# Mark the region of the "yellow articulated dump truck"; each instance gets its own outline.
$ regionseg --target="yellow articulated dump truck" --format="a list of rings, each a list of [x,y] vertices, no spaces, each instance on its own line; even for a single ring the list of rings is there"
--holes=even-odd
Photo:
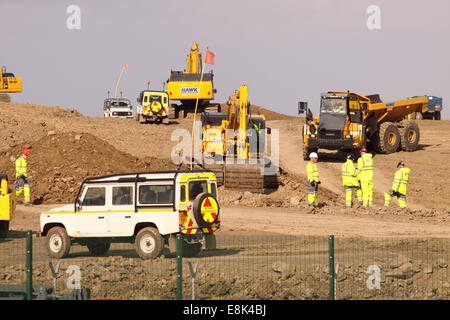
[[[417,149],[420,137],[420,132],[416,121],[405,120],[408,114],[426,111],[428,100],[425,96],[387,102],[382,102],[378,94],[364,96],[358,93],[330,91],[321,95],[320,114],[314,118],[306,102],[299,102],[298,107],[299,114],[306,112],[306,118],[302,133],[303,137],[303,158],[308,161],[310,152],[316,152],[320,149],[338,150],[348,152],[356,152],[363,148],[369,148],[378,153],[392,153],[398,150],[412,151]]]
[[[214,76],[212,71],[202,73],[202,56],[200,52],[198,42],[194,42],[192,47],[186,58],[187,64],[187,70],[181,71],[171,71],[167,83],[167,90],[170,100],[181,102],[178,104],[171,104],[169,108],[169,118],[183,118],[189,113],[193,113],[198,99],[198,112],[220,112],[220,104],[209,102],[214,100],[214,94],[218,91],[214,88],[213,79]]]
[[[0,73],[0,102],[9,102],[11,101],[10,97],[7,93],[13,93],[22,92],[22,82],[21,78],[17,77],[12,73],[7,73],[6,68],[7,67],[2,67],[2,69]]]
[[[16,204],[15,201],[15,194],[11,192],[8,192],[8,180],[6,174],[0,173],[0,237],[4,237],[9,230],[9,226],[10,220],[14,217]]]

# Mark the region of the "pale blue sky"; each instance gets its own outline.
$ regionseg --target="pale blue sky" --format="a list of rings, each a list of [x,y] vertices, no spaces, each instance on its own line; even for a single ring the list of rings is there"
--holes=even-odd
[[[450,2],[446,0],[423,1],[389,0],[316,0],[306,1],[272,0],[192,0],[186,1],[164,0],[95,1],[79,0],[64,1],[0,0],[0,38],[2,42],[0,53],[0,63],[23,79],[24,92],[13,96],[13,100],[52,106],[75,108],[86,115],[101,116],[103,100],[109,88],[112,92],[124,62],[131,66],[123,75],[120,88],[134,105],[139,91],[146,88],[146,82],[150,80],[153,88],[160,90],[170,71],[185,69],[185,57],[194,41],[199,41],[202,52],[208,47],[215,55],[215,86],[218,92],[216,102],[223,102],[242,84],[248,84],[250,102],[285,114],[296,115],[298,100],[308,101],[313,110],[317,111],[320,93],[329,90],[349,90],[365,94],[379,93],[384,101],[425,94],[442,96],[444,100],[444,119],[450,119],[449,95],[450,73]],[[81,30],[66,29],[67,7],[73,4],[81,7]],[[381,7],[381,30],[372,31],[367,29],[367,7],[373,4]]]

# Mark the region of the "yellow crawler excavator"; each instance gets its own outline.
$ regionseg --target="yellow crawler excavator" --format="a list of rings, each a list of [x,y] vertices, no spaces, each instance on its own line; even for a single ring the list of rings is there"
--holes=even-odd
[[[11,99],[8,93],[13,93],[22,92],[22,82],[21,78],[17,77],[12,73],[7,73],[6,68],[7,67],[2,67],[2,69],[0,75],[0,102],[11,102]]]
[[[277,173],[278,169],[272,166],[266,152],[266,134],[271,132],[266,126],[264,115],[250,114],[250,104],[248,100],[248,89],[246,85],[242,85],[234,95],[229,97],[227,112],[202,112],[202,137],[203,167],[215,172],[219,186],[223,184],[225,188],[259,193],[263,193],[267,189],[278,188],[278,178]]]
[[[212,71],[202,73],[202,56],[200,52],[198,42],[194,42],[192,47],[186,58],[187,64],[187,70],[181,71],[170,71],[169,78],[167,81],[167,90],[170,101],[179,101],[181,104],[171,104],[169,107],[169,118],[183,118],[189,113],[194,113],[197,97],[198,99],[198,112],[216,112],[220,111],[220,104],[209,102],[214,100],[214,94],[217,92],[213,84],[213,78],[214,76]]]

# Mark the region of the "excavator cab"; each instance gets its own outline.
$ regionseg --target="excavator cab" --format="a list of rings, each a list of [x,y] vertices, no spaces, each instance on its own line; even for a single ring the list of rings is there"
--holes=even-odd
[[[6,69],[6,67],[2,67],[2,69],[0,75],[0,101],[6,102],[10,102],[10,96],[6,93],[13,93],[22,92],[22,82],[21,78],[17,77],[12,73],[8,73]]]

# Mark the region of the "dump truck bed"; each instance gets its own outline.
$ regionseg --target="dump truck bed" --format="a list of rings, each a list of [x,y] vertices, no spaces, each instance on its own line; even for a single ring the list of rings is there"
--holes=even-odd
[[[352,92],[348,92],[328,91],[328,93],[339,94],[349,94],[358,96],[361,102],[367,102],[368,106],[368,113],[370,117],[374,113],[376,114],[378,123],[389,121],[390,122],[394,122],[399,121],[409,114],[416,112],[425,112],[427,109],[428,101],[428,97],[416,97],[388,102],[382,102],[379,94],[363,95]]]
[[[374,103],[369,105],[368,111],[372,111],[376,113],[378,122],[395,122],[401,120],[409,114],[416,112],[425,112],[427,109],[428,99],[425,97],[419,97],[417,98],[413,98],[388,102]]]

